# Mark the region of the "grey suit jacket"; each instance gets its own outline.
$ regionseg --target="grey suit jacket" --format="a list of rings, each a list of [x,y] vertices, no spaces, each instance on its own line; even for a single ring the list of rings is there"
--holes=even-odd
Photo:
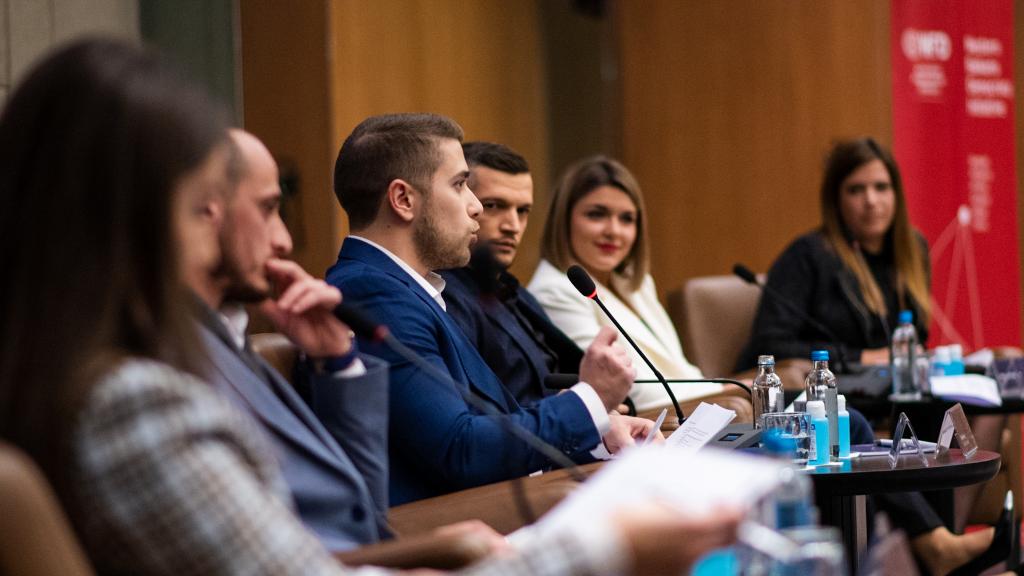
[[[368,372],[356,378],[336,378],[330,375],[313,376],[309,406],[288,382],[261,358],[255,367],[235,348],[219,319],[200,313],[200,333],[210,355],[212,367],[207,378],[229,401],[253,417],[268,433],[301,518],[320,538],[329,550],[346,550],[390,535],[386,527],[387,497],[387,442],[388,372],[386,363],[366,355],[360,356]]]

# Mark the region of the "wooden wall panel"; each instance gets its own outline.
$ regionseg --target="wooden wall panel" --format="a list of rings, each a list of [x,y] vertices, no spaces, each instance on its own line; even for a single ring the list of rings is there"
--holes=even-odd
[[[618,2],[622,91],[624,161],[638,176],[651,214],[652,269],[662,295],[692,276],[728,273],[737,261],[764,272],[789,241],[820,222],[817,194],[824,152],[835,138],[866,134],[891,144],[891,98],[889,56],[889,4],[877,1],[821,2],[814,0],[719,0],[714,2],[646,0]]]
[[[538,206],[543,206],[549,177],[543,54],[535,0],[509,2],[501,0],[388,0],[384,1],[338,0],[329,4],[332,37],[331,57],[332,156],[355,125],[369,115],[393,112],[434,112],[448,115],[460,123],[469,139],[495,140],[511,146],[528,158],[533,171]],[[535,268],[540,225],[539,218],[528,228],[526,244],[515,271],[528,275]],[[332,245],[336,250],[346,229],[342,210],[335,210],[340,226]]]
[[[283,213],[295,244],[294,259],[314,275],[322,276],[326,268],[336,257],[335,239],[338,227],[333,209],[336,202],[329,193],[333,162],[327,55],[328,39],[327,5],[324,0],[298,0],[290,2],[271,0],[243,0],[239,7],[242,65],[243,126],[264,141],[284,170],[298,176],[297,196],[285,199]]]

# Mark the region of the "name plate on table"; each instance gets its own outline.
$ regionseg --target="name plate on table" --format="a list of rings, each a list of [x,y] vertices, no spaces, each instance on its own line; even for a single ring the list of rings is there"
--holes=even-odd
[[[997,359],[993,361],[988,370],[988,375],[996,380],[1000,396],[1007,399],[1019,399],[1024,398],[1024,358],[1007,358],[1005,359]]]
[[[893,435],[892,444],[888,457],[890,469],[895,469],[898,464],[900,456],[909,453],[917,454],[923,467],[928,467],[929,463],[924,454],[924,451],[909,419],[905,413],[901,412],[899,418],[895,431]],[[910,434],[910,439],[909,450],[904,449],[905,443],[903,437],[907,430]]]
[[[948,451],[951,445],[952,439],[955,437],[965,459],[969,460],[978,452],[978,445],[962,408],[959,403],[946,411],[940,430],[938,440],[938,451],[940,455]]]

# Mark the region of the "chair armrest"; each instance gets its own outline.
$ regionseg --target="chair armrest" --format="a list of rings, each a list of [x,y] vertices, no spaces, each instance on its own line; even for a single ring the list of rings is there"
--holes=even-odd
[[[428,568],[442,570],[452,570],[466,566],[486,556],[490,550],[489,544],[485,538],[477,534],[467,533],[463,534],[423,534],[360,547],[352,550],[335,554],[335,558],[348,566],[371,565],[398,569]]]

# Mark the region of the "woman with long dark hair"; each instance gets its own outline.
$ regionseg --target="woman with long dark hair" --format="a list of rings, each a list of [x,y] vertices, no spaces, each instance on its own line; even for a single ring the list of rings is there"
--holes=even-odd
[[[891,153],[870,137],[836,142],[827,156],[820,191],[822,224],[820,228],[796,239],[778,258],[768,273],[767,286],[760,301],[750,341],[737,369],[754,367],[758,354],[774,354],[777,360],[810,358],[811,350],[828,349],[848,361],[866,364],[889,363],[889,339],[901,310],[913,310],[915,326],[922,342],[927,339],[930,311],[928,245],[910,224],[899,168]],[[961,536],[951,533],[919,493],[880,495],[875,500],[909,536],[916,555],[931,573],[944,574],[982,553],[992,540],[992,529]],[[854,429],[854,443],[874,441],[867,423]],[[1000,561],[1002,542],[996,542],[985,557]],[[819,324],[807,321],[790,310],[795,303]],[[1000,419],[984,428],[1002,431]],[[826,326],[832,334],[824,333],[817,325]]]
[[[911,309],[921,342],[927,339],[930,312],[928,246],[910,224],[898,166],[890,153],[870,137],[838,142],[828,155],[820,191],[822,227],[797,239],[784,251],[769,271],[766,290],[759,305],[750,344],[741,358],[739,369],[754,367],[758,354],[773,353],[777,360],[809,357],[812,349],[830,349],[851,362],[882,365],[889,361],[888,341],[901,310]],[[790,303],[796,304],[832,332],[834,337],[789,310]],[[785,302],[774,296],[775,292],[786,295]]]

